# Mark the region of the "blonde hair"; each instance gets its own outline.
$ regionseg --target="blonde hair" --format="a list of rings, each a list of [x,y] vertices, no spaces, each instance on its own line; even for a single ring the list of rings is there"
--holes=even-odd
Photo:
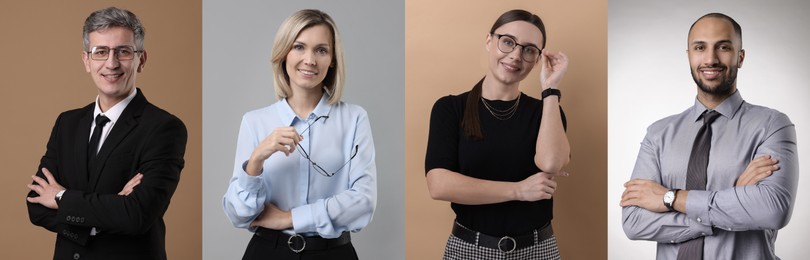
[[[331,17],[327,14],[319,10],[309,9],[305,9],[294,13],[284,21],[277,32],[273,47],[271,61],[273,65],[273,69],[275,86],[274,86],[276,98],[280,100],[292,96],[292,90],[290,84],[289,76],[286,70],[286,57],[292,48],[295,41],[301,31],[317,25],[326,25],[332,33],[333,53],[332,62],[323,81],[326,91],[329,96],[329,103],[334,104],[340,101],[342,94],[345,78],[343,49],[337,28]]]

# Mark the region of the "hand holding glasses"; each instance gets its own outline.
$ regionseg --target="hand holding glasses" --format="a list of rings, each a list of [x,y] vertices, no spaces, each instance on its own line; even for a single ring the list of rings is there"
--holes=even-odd
[[[561,52],[551,52],[547,50],[544,50],[541,55],[540,62],[541,68],[540,77],[541,89],[545,90],[550,88],[557,89],[564,75],[567,71],[569,62],[567,55]]]
[[[262,170],[263,162],[269,158],[273,154],[277,152],[281,152],[288,156],[296,150],[296,146],[304,137],[300,136],[295,128],[291,126],[276,128],[273,132],[264,138],[254,149],[245,167],[246,173],[251,176],[257,176],[261,174]]]
[[[322,167],[312,160],[310,155],[299,143],[295,143],[299,147],[298,151],[303,157],[309,161],[309,162],[317,172],[326,177],[331,177],[342,170],[357,154],[360,145],[354,145],[351,157],[345,163],[341,165],[341,167],[331,173],[322,168]],[[306,127],[300,134],[301,136],[316,122],[321,119],[328,119],[328,116],[319,116]]]

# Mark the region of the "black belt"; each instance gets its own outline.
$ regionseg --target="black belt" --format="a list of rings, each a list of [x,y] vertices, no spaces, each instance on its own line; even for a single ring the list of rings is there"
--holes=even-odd
[[[292,251],[296,253],[306,250],[323,250],[345,245],[351,242],[350,232],[343,232],[338,238],[329,239],[318,236],[306,237],[299,234],[292,234],[292,235],[276,230],[259,227],[254,233],[260,237],[272,240],[278,240],[278,242],[286,242],[287,247]]]
[[[554,234],[550,223],[528,234],[512,237],[511,236],[495,237],[471,230],[455,222],[452,231],[453,235],[466,242],[479,246],[490,248],[497,249],[503,252],[508,252],[532,246],[540,242],[549,238]]]

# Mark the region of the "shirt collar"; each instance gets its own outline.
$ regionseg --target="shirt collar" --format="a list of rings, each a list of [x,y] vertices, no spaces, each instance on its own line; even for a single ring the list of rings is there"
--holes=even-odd
[[[743,100],[738,89],[732,95],[727,98],[717,106],[714,110],[718,112],[723,116],[727,118],[733,118],[741,106]],[[692,117],[696,121],[700,119],[703,112],[709,109],[704,105],[695,97],[695,102],[692,113]]]
[[[137,89],[133,87],[131,93],[124,99],[116,104],[107,111],[102,113],[99,107],[98,102],[98,95],[96,98],[96,102],[95,102],[93,118],[95,119],[99,114],[102,114],[109,118],[111,123],[115,123],[120,117],[122,113],[131,101],[136,95]]]
[[[331,110],[332,106],[328,101],[330,95],[323,94],[321,98],[315,108],[308,116],[308,118],[299,118],[293,110],[289,104],[286,98],[278,102],[283,105],[281,105],[278,111],[279,115],[283,122],[286,122],[290,125],[292,125],[298,120],[304,121],[314,119],[321,116],[328,116]],[[320,120],[321,122],[325,122],[327,120]]]

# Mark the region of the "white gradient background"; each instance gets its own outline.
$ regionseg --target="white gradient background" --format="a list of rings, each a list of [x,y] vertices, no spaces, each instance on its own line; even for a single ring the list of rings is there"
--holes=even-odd
[[[655,257],[656,243],[649,241],[630,241],[622,230],[620,199],[623,189],[622,184],[630,178],[639,148],[647,127],[656,120],[681,112],[693,104],[697,89],[690,75],[686,49],[688,29],[695,20],[706,13],[717,12],[725,13],[740,23],[743,31],[743,47],[746,51],[745,61],[738,75],[737,86],[746,102],[776,109],[788,115],[797,128],[800,167],[810,168],[810,123],[810,89],[807,85],[810,80],[810,55],[807,45],[810,41],[810,34],[806,28],[810,23],[810,2],[806,1],[644,1],[610,0],[608,30],[608,117],[608,163],[608,222],[609,259],[651,259]],[[783,259],[806,259],[810,252],[807,242],[810,237],[810,178],[800,171],[797,199],[790,223],[779,232],[776,248],[777,256]]]
[[[352,233],[353,243],[361,259],[404,259],[404,83],[404,5],[402,1],[387,2],[368,0],[338,1],[318,0],[296,1],[217,1],[203,0],[203,120],[203,259],[241,259],[251,235],[247,230],[234,228],[223,212],[221,202],[231,176],[237,136],[241,117],[245,112],[267,106],[275,102],[270,54],[275,34],[282,21],[297,10],[308,8],[322,9],[335,20],[343,41],[346,71],[346,84],[342,100],[365,107],[369,115],[375,144],[378,182],[377,207],[371,224],[358,233]]]

